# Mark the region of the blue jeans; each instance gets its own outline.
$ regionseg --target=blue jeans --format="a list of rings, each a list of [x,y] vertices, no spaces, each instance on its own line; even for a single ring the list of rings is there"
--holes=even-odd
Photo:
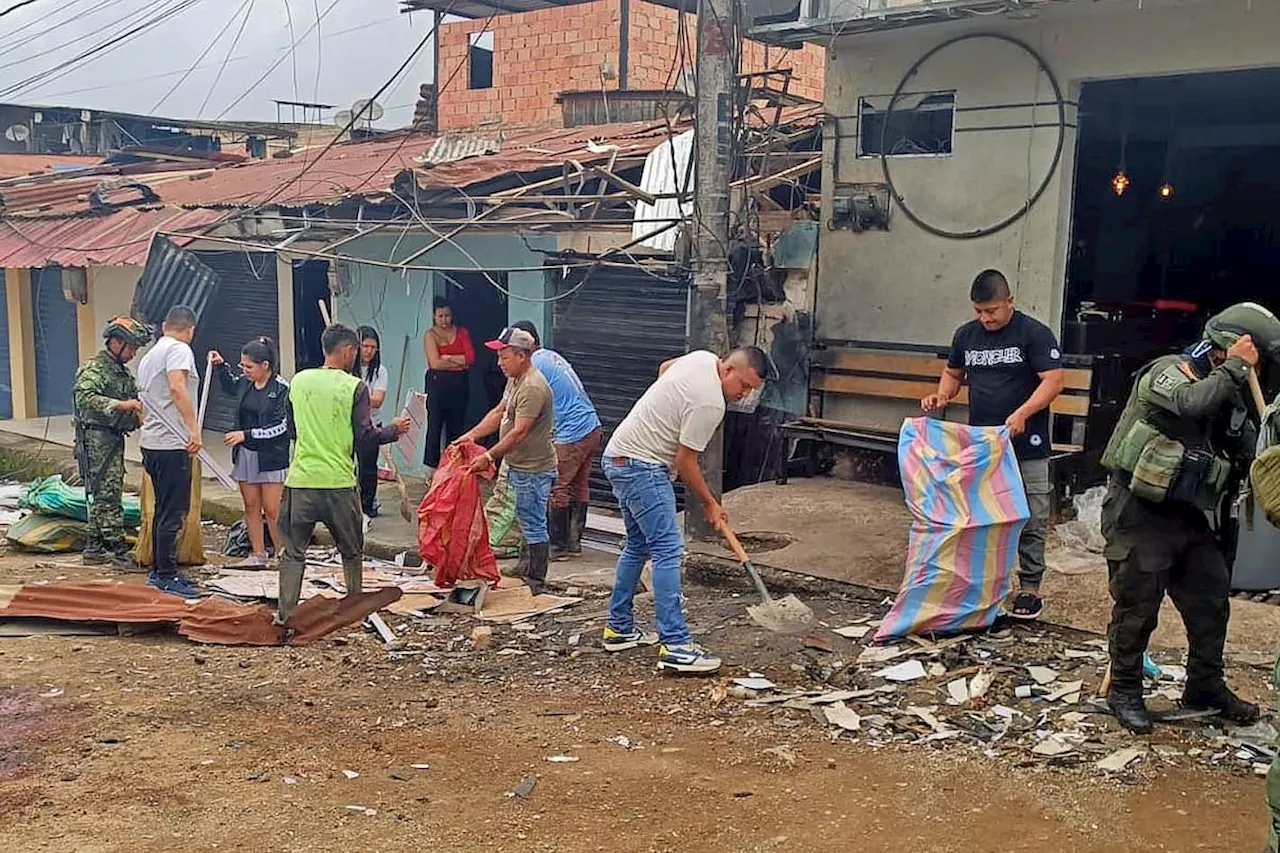
[[[621,507],[626,533],[625,545],[617,564],[615,581],[611,596],[608,625],[616,631],[627,633],[634,629],[632,602],[646,560],[652,559],[653,593],[660,641],[667,646],[690,644],[692,640],[681,607],[681,563],[684,551],[684,540],[678,524],[673,486],[667,467],[628,460],[620,466],[610,459],[603,459],[602,468]]]
[[[508,478],[515,494],[515,506],[517,518],[526,544],[530,545],[548,543],[549,539],[547,519],[549,498],[557,476],[556,471],[542,472],[525,472],[509,469]]]

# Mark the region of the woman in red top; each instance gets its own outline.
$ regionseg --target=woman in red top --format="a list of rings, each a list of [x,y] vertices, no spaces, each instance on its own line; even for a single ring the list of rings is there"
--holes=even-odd
[[[434,324],[424,335],[424,347],[428,369],[426,374],[427,420],[424,463],[433,469],[439,466],[442,449],[462,434],[469,397],[469,369],[475,361],[475,353],[467,329],[454,325],[452,308],[445,299],[438,297],[434,301]]]

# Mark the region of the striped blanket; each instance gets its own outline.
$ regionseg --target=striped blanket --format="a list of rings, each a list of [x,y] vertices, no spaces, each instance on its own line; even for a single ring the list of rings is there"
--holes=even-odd
[[[999,615],[1002,601],[1010,591],[1017,562],[1017,544],[1029,510],[1016,459],[1005,427],[976,427],[924,417],[905,420],[899,436],[898,457],[906,504],[912,515],[904,581],[894,605],[877,630],[876,641],[897,640],[909,635],[942,635],[989,627]]]

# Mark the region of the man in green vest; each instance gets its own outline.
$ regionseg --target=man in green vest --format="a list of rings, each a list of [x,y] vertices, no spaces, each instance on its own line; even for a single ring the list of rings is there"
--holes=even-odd
[[[290,385],[288,420],[296,442],[280,509],[279,526],[285,546],[279,569],[279,601],[276,624],[285,624],[300,596],[306,555],[317,522],[326,525],[342,558],[347,596],[361,593],[364,536],[354,460],[355,448],[390,444],[409,429],[408,417],[395,417],[389,426],[378,428],[372,424],[369,388],[352,373],[361,342],[354,329],[336,323],[325,330],[321,338],[325,357],[323,367],[299,371]]]

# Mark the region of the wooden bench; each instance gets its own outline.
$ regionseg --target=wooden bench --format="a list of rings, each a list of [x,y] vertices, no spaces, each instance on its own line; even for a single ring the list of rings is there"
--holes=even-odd
[[[784,439],[801,438],[811,440],[805,468],[808,476],[816,474],[818,445],[826,443],[874,451],[893,451],[896,447],[899,430],[876,424],[826,418],[822,416],[823,403],[835,395],[905,401],[914,404],[917,414],[919,400],[937,391],[938,381],[946,364],[944,352],[912,352],[882,349],[833,347],[811,352],[810,390],[818,399],[816,416],[801,418],[781,426]],[[1064,391],[1050,407],[1050,435],[1052,442],[1051,464],[1063,469],[1061,462],[1079,457],[1083,452],[1094,377],[1090,366],[1067,366],[1064,370]],[[951,403],[967,406],[969,389],[965,384]],[[787,475],[784,452],[778,483],[786,483]],[[1088,357],[1072,359],[1077,364],[1090,364]]]

